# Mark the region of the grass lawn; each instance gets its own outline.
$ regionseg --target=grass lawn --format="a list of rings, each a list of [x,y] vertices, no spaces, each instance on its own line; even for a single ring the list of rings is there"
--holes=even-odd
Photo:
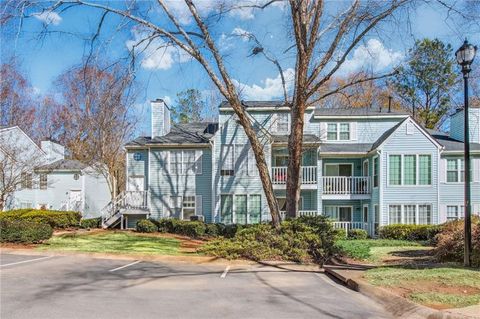
[[[82,252],[115,253],[121,253],[171,255],[177,255],[181,254],[180,247],[181,242],[177,239],[143,235],[130,232],[105,231],[105,232],[81,234],[74,233],[55,236],[50,239],[46,242],[38,247],[38,249],[45,250],[56,250]]]
[[[446,264],[441,267],[417,269],[397,266],[393,267],[384,267],[368,270],[365,274],[364,278],[368,280],[371,284],[384,287],[413,301],[424,305],[439,309],[446,308],[457,308],[480,304],[480,270],[467,269]]]
[[[336,245],[339,247],[343,254],[347,257],[359,260],[364,260],[370,263],[380,263],[387,257],[393,253],[411,251],[428,250],[432,248],[428,247],[424,247],[419,243],[410,241],[375,239],[367,239],[365,240],[343,240],[337,241]]]

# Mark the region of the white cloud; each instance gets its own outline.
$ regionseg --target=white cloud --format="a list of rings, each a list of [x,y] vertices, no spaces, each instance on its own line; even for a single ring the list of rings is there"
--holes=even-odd
[[[159,38],[155,38],[152,42],[146,41],[142,42],[142,40],[147,38],[149,34],[134,29],[132,33],[135,39],[126,41],[126,45],[129,50],[135,49],[135,54],[141,51],[141,66],[146,69],[157,70],[166,70],[171,68],[175,63],[183,63],[189,61],[190,57],[187,53],[180,49],[165,42]]]
[[[165,103],[169,106],[172,106],[173,101],[171,97],[169,96],[165,96],[162,98]]]
[[[247,31],[239,27],[237,27],[233,29],[231,33],[232,35],[241,37],[244,42],[248,41],[250,33],[250,32]]]
[[[43,11],[45,12],[34,13],[33,16],[39,20],[46,24],[58,25],[61,23],[62,19],[62,17],[58,14],[56,12],[48,11]]]
[[[280,73],[274,78],[267,78],[261,82],[264,85],[255,85],[257,84],[250,85],[244,84],[237,81],[233,80],[234,83],[239,89],[243,98],[253,100],[270,100],[275,98],[279,98],[283,97],[283,88]],[[295,72],[293,68],[289,68],[284,71],[284,75],[286,84],[287,92],[292,88],[295,75]]]
[[[377,39],[369,39],[366,45],[360,46],[354,50],[352,57],[344,62],[340,69],[340,73],[349,73],[361,70],[362,69],[369,68],[376,72],[399,63],[404,57],[401,52],[396,52],[390,49],[388,49]]]

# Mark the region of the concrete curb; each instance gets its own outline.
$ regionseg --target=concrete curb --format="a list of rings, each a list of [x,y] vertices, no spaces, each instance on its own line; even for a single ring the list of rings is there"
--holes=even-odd
[[[414,319],[418,318],[435,319],[466,319],[479,318],[475,317],[455,314],[443,311],[440,311],[416,304],[383,288],[374,286],[362,280],[355,280],[345,276],[331,267],[325,266],[325,273],[334,277],[351,289],[361,293],[381,304],[390,313],[397,318],[405,318]]]

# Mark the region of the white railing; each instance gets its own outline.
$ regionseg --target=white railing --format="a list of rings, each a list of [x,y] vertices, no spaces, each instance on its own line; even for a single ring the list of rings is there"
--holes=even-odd
[[[317,184],[317,166],[302,166],[300,174],[301,176],[301,184]],[[273,184],[286,184],[287,176],[287,167],[272,167],[272,180]]]
[[[335,176],[326,176],[322,178],[323,180],[323,194],[370,194],[370,178],[367,176],[353,176],[349,177]]]
[[[299,212],[299,216],[315,216],[317,215],[317,211],[315,210],[300,210]],[[286,212],[285,211],[281,211],[280,214],[282,220],[285,220],[286,216]]]
[[[348,232],[353,229],[362,229],[366,231],[370,236],[374,236],[375,232],[375,226],[373,223],[361,222],[357,222],[333,221],[332,224],[334,229],[344,229],[347,236],[348,236]]]
[[[102,225],[107,225],[108,220],[115,216],[121,209],[131,209],[148,210],[148,191],[126,191],[121,193],[115,198],[111,201],[101,210],[102,220]]]

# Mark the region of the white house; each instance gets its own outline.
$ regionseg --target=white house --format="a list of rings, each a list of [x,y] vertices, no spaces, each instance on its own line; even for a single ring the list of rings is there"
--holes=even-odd
[[[85,219],[100,216],[100,211],[110,200],[110,193],[106,178],[92,168],[76,160],[65,159],[65,150],[63,146],[52,141],[42,141],[40,147],[24,132],[17,126],[0,128],[0,160],[3,164],[2,170],[8,174],[17,176],[15,191],[7,196],[4,210],[23,208],[40,208],[56,210],[69,210],[80,211]],[[0,182],[6,183],[14,178],[10,176]]]

